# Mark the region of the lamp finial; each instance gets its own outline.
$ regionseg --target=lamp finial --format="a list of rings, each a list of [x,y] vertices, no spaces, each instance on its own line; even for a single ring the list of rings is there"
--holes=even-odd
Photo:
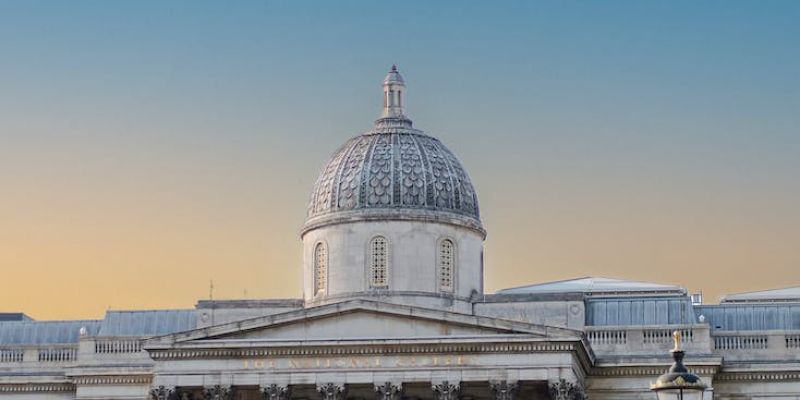
[[[672,335],[674,340],[674,347],[673,351],[680,351],[681,349],[681,342],[682,336],[681,331],[677,330],[675,331],[674,331]]]

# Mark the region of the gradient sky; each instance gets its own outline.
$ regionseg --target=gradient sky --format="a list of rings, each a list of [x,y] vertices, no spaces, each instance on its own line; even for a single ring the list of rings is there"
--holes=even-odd
[[[208,295],[209,279],[215,280],[215,298],[300,297],[302,247],[298,235],[310,189],[326,159],[345,139],[370,128],[381,107],[380,82],[391,64],[397,63],[408,84],[408,111],[416,126],[440,138],[462,159],[477,188],[488,235],[486,243],[486,290],[591,275],[681,284],[715,302],[720,294],[800,284],[800,1],[400,2],[5,1],[0,7],[0,311],[23,311],[37,319],[100,317],[106,309],[190,307]]]

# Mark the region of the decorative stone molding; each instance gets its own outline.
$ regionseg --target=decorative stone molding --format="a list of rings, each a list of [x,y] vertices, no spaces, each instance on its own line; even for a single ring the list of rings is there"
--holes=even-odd
[[[233,391],[232,387],[227,387],[219,385],[215,385],[213,386],[204,388],[203,395],[204,393],[204,400],[233,400]]]
[[[151,389],[149,393],[151,400],[173,400],[177,398],[174,388],[170,387],[169,388],[162,385],[157,388]]]
[[[205,359],[214,358],[242,358],[296,356],[370,355],[398,354],[467,353],[506,353],[565,352],[582,350],[577,342],[537,342],[517,343],[513,342],[495,343],[484,343],[423,344],[403,345],[385,345],[333,346],[274,348],[205,349],[187,349],[151,350],[150,356],[156,360]]]
[[[549,391],[550,395],[553,400],[585,400],[587,399],[581,386],[572,382],[568,382],[564,379],[559,379],[559,380],[549,385]]]
[[[494,381],[490,383],[490,389],[493,396],[495,400],[515,400],[517,395],[518,388],[518,384],[516,382],[500,381]]]
[[[440,382],[442,383],[432,385],[435,400],[457,400],[460,390],[460,386],[458,383],[452,384],[447,381]]]
[[[344,400],[346,396],[346,386],[343,384],[340,385],[335,383],[328,383],[326,384],[318,385],[317,390],[320,394],[322,400]]]
[[[79,376],[73,378],[73,382],[77,385],[137,385],[150,384],[152,380],[152,375],[115,376],[111,376]]]
[[[402,397],[402,384],[398,385],[394,384],[390,382],[386,382],[385,384],[380,385],[376,384],[375,387],[376,396],[376,400],[400,400]]]
[[[795,381],[800,380],[800,371],[769,371],[765,372],[724,372],[719,374],[714,377],[714,381]],[[693,370],[693,372],[699,374],[699,373]]]
[[[658,376],[666,372],[668,368],[664,366],[626,366],[622,367],[596,367],[592,369],[591,376]],[[692,372],[701,375],[715,375],[720,369],[718,365],[708,365],[700,366],[692,365],[691,368]]]
[[[291,391],[289,387],[276,384],[270,384],[261,388],[262,398],[265,400],[289,400],[291,397]]]
[[[42,384],[6,384],[0,385],[0,393],[17,393],[22,392],[26,393],[37,392],[75,392],[75,386],[70,383],[60,383],[50,384],[44,383]]]

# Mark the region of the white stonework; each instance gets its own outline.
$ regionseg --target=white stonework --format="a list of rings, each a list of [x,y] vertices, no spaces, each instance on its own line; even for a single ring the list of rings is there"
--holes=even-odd
[[[81,321],[35,321],[19,313],[0,313],[0,399],[224,400],[355,399],[514,400],[518,399],[595,400],[655,399],[648,386],[671,364],[672,331],[681,331],[686,365],[708,385],[705,400],[800,400],[800,289],[792,288],[728,296],[720,305],[696,304],[686,290],[677,286],[603,278],[585,278],[516,287],[489,294],[483,292],[483,230],[476,195],[465,169],[440,141],[412,127],[405,110],[406,82],[393,66],[383,85],[384,109],[373,130],[348,141],[326,164],[313,190],[301,236],[304,244],[303,299],[199,301],[193,310],[108,311],[104,319]]]
[[[304,248],[304,296],[307,304],[321,304],[348,298],[372,298],[390,302],[395,302],[448,309],[457,309],[463,312],[471,310],[471,296],[483,292],[483,270],[482,259],[483,237],[475,231],[458,226],[440,223],[409,221],[358,221],[325,226],[308,232],[303,236]],[[388,281],[386,288],[371,288],[369,284],[370,239],[378,235],[385,237],[388,243]],[[437,276],[438,245],[442,239],[450,239],[455,245],[455,284],[452,292],[439,290]],[[321,242],[328,246],[327,289],[324,293],[314,293],[314,247]]]

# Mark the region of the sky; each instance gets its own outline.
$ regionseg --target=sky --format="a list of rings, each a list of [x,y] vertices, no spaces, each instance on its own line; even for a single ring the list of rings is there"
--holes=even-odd
[[[213,298],[298,298],[301,294],[301,244],[299,235],[310,190],[328,156],[347,139],[369,129],[382,108],[380,83],[391,65],[396,63],[407,81],[407,111],[417,127],[441,139],[463,161],[477,189],[486,230],[486,290],[592,275],[681,285],[715,303],[722,294],[800,285],[800,1],[537,1],[533,2],[217,1],[0,1],[0,283],[0,311],[22,311],[37,319],[100,318],[107,309],[188,308],[209,296],[209,282],[214,280]]]

